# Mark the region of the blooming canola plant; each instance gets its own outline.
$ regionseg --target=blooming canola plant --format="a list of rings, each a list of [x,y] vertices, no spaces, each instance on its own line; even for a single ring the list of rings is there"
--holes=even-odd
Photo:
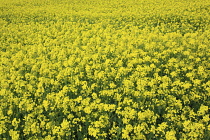
[[[55,140],[60,139],[91,140],[95,139],[130,140],[158,139],[163,140],[210,139],[209,111],[210,103],[210,17],[210,0],[204,0],[118,0],[114,1],[108,0],[13,0],[0,0],[0,103],[0,139],[7,140],[31,139]]]

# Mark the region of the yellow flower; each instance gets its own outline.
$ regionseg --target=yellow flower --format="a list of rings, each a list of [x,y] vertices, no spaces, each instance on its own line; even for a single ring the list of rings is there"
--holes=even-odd
[[[59,133],[61,128],[58,126],[54,126],[54,128],[52,130],[52,134],[55,135]]]
[[[202,121],[208,123],[210,121],[209,114],[204,116],[203,117]]]
[[[15,117],[12,122],[12,124],[15,128],[16,129],[17,129],[20,122],[20,120],[17,120]]]
[[[69,123],[65,118],[61,124],[61,129],[65,130],[69,128]]]
[[[194,85],[196,85],[196,86],[201,84],[201,80],[195,79],[193,81]]]
[[[11,136],[12,140],[19,140],[19,135],[21,135],[17,132],[19,131],[15,131],[11,129],[10,131],[9,129],[9,135]]]
[[[150,64],[150,68],[152,68],[152,69],[157,67],[154,65],[156,64],[151,63],[153,64]]]
[[[169,74],[173,77],[176,77],[177,75],[178,74],[174,71]]]
[[[187,73],[186,76],[190,78],[193,77],[194,74],[192,73]]]
[[[117,86],[112,82],[109,84],[110,88],[115,88]]]
[[[31,125],[30,129],[31,129],[32,134],[39,133],[40,133],[40,129],[38,124],[35,122]]]
[[[131,124],[127,124],[126,126],[122,131],[122,138],[129,139],[131,139],[129,135],[129,133],[133,130],[133,126]]]
[[[55,138],[55,136],[53,136],[49,135],[45,137],[44,140],[54,140]]]
[[[28,103],[27,106],[26,110],[29,111],[33,110],[35,103]]]
[[[208,130],[210,131],[210,123],[208,126]]]
[[[98,138],[97,134],[99,133],[99,128],[95,128],[91,126],[89,126],[88,129],[88,134],[96,138]]]
[[[168,127],[167,122],[163,122],[160,124],[159,125],[157,129],[159,131],[165,133],[165,129]]]
[[[189,89],[192,85],[193,84],[187,83],[182,84],[184,85],[180,85],[185,89]]]
[[[166,134],[166,140],[177,140],[175,135],[176,133],[176,131],[172,130],[171,131],[167,131]]]
[[[90,114],[92,112],[90,107],[88,106],[84,108],[84,112],[88,114]]]
[[[206,114],[209,110],[208,106],[206,106],[202,104],[200,107],[200,109],[198,111],[198,115],[202,116]]]
[[[7,113],[8,115],[12,115],[13,113],[12,109],[9,109]]]

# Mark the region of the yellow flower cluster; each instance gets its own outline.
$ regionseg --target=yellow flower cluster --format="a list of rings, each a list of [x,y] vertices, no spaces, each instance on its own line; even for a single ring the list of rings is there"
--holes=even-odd
[[[10,139],[14,140],[25,139],[61,140],[70,139],[81,140],[106,139],[121,140],[125,139],[136,140],[152,139],[175,140],[185,140],[210,139],[210,29],[210,0],[204,0],[138,0],[119,0],[115,1],[99,0],[7,0],[0,0],[0,104],[0,139]]]

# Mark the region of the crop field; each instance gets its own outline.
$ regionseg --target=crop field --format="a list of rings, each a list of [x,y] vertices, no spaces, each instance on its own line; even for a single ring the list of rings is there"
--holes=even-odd
[[[205,0],[0,0],[0,140],[7,140],[210,140],[210,0]]]

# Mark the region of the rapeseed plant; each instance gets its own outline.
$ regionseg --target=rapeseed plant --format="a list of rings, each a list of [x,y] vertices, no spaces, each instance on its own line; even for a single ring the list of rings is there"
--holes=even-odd
[[[164,139],[168,140],[185,139],[210,139],[209,112],[209,97],[210,93],[209,70],[209,37],[209,16],[208,11],[210,2],[206,0],[182,1],[156,0],[140,1],[130,0],[106,1],[102,0],[80,1],[76,0],[72,1],[65,0],[55,1],[51,0],[46,1],[12,0],[8,1],[0,1],[1,8],[0,13],[1,17],[0,22],[0,59],[0,139],[7,139],[93,139]]]

